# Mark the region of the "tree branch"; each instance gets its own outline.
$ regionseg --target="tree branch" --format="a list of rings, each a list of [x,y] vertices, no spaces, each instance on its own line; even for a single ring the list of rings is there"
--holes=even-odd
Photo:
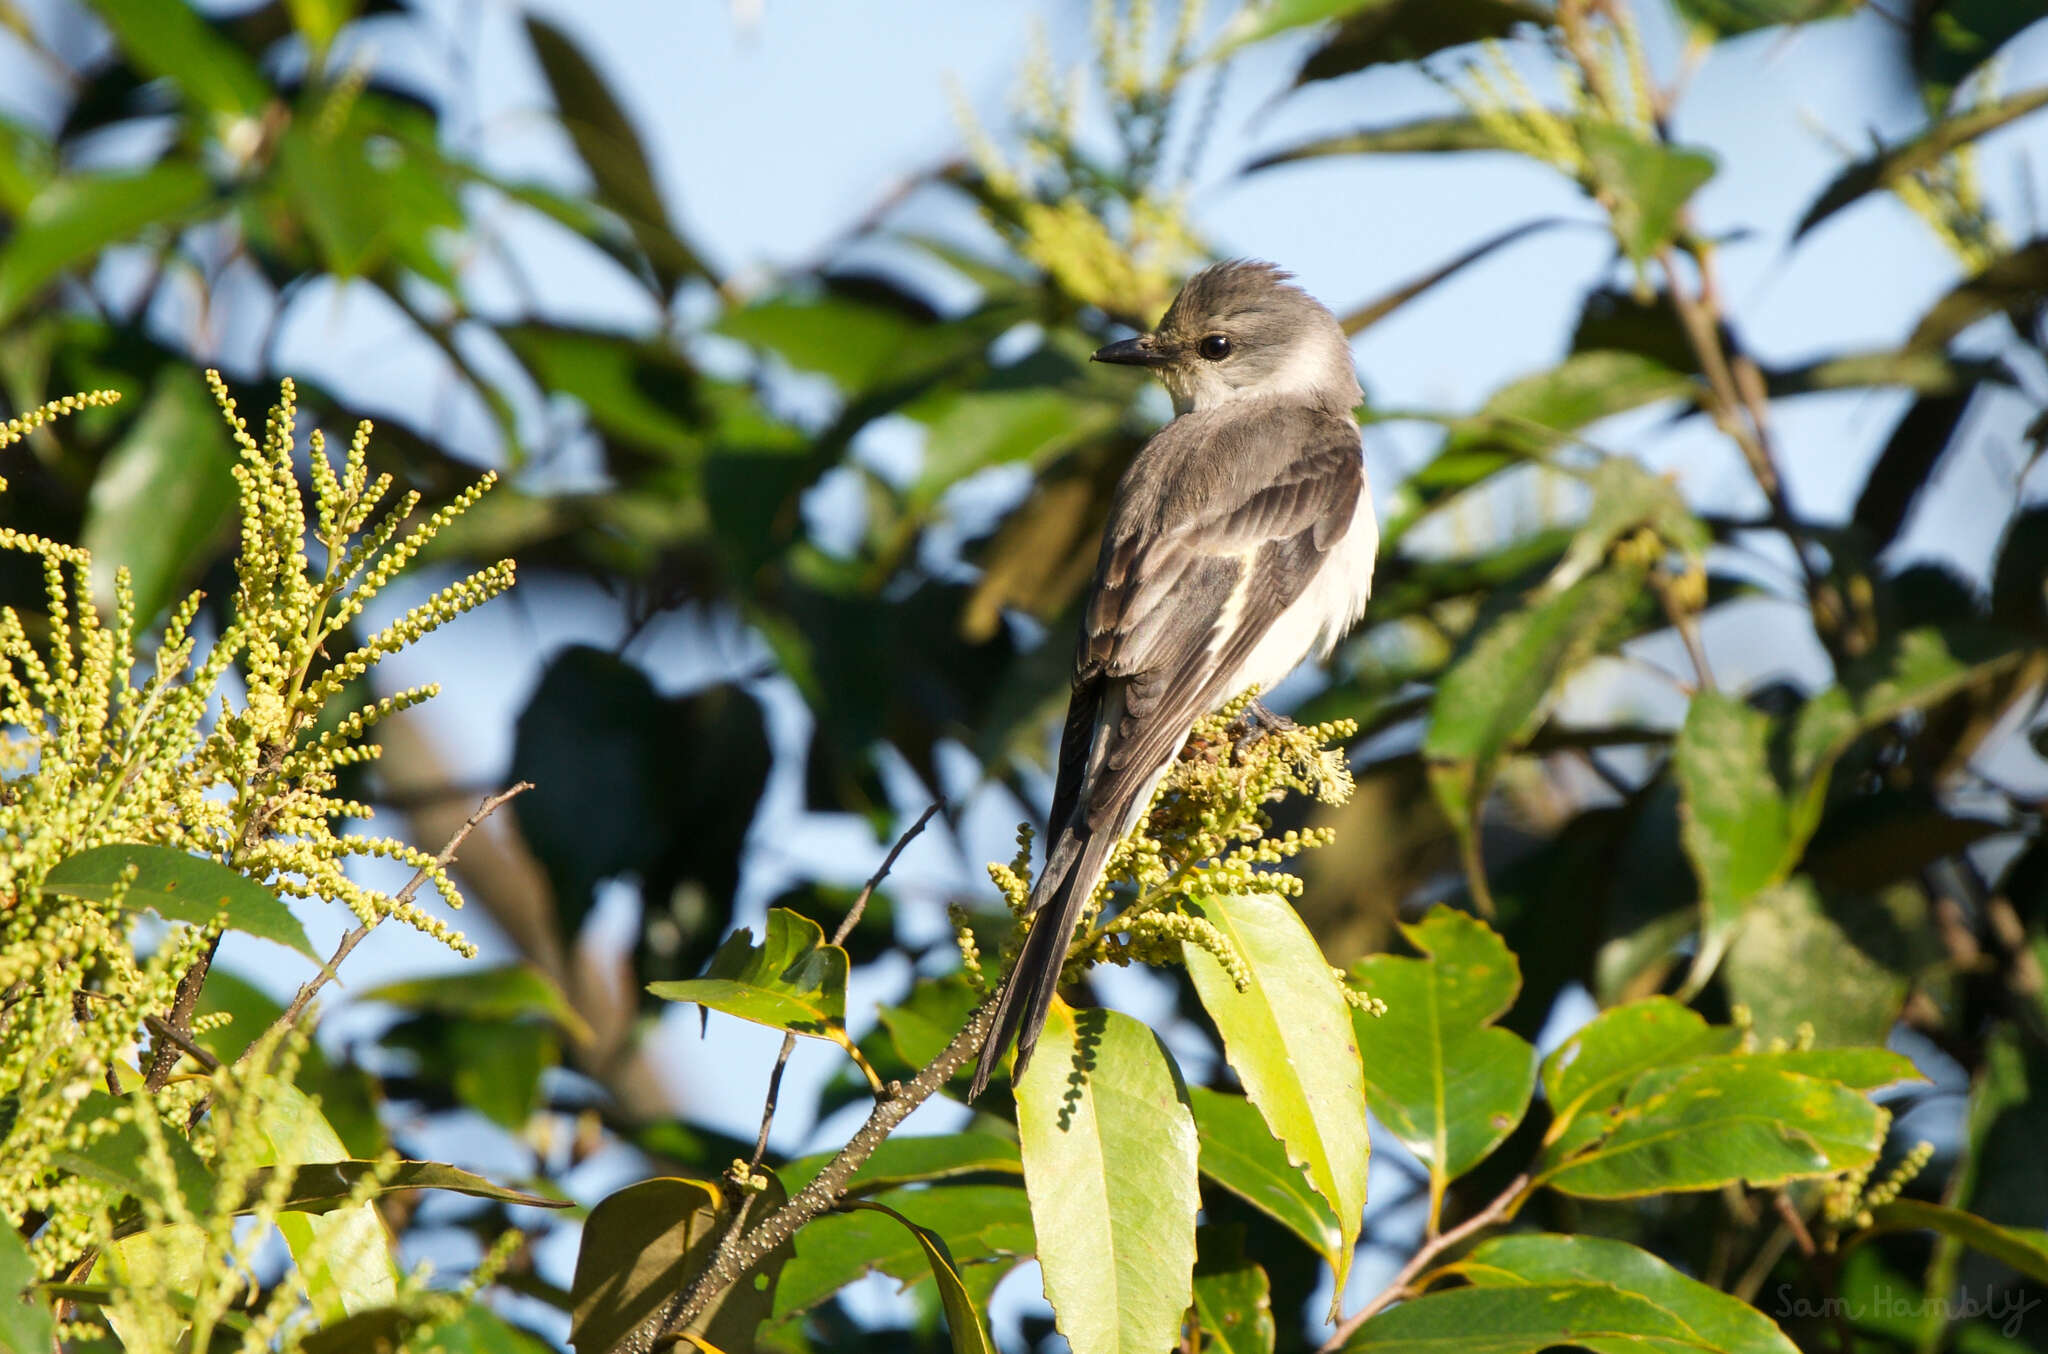
[[[1502,1220],[1509,1214],[1530,1183],[1527,1173],[1515,1177],[1503,1192],[1470,1218],[1424,1243],[1387,1286],[1357,1312],[1340,1323],[1330,1337],[1319,1348],[1316,1354],[1332,1354],[1365,1322],[1398,1299],[1410,1295],[1411,1284],[1440,1254],[1484,1228]]]
[[[715,1298],[806,1223],[835,1206],[852,1176],[880,1144],[909,1114],[946,1084],[955,1072],[978,1052],[989,1031],[994,1004],[993,993],[972,1014],[947,1047],[908,1084],[892,1082],[863,1125],[818,1176],[745,1235],[722,1246],[709,1267],[680,1294],[672,1297],[651,1317],[616,1346],[614,1354],[648,1354],[673,1332],[684,1329],[707,1309]]]

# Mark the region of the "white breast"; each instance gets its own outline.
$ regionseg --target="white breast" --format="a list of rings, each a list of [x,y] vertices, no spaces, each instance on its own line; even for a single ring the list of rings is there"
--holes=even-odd
[[[1301,595],[1279,616],[1226,688],[1232,695],[1255,684],[1265,691],[1270,691],[1312,653],[1324,658],[1359,619],[1370,595],[1378,542],[1378,530],[1368,485],[1363,487],[1349,528],[1326,556],[1324,564]]]

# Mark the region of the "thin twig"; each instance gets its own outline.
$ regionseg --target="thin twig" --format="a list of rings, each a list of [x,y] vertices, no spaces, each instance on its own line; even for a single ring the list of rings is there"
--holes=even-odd
[[[336,976],[336,968],[370,933],[381,918],[359,925],[344,936],[331,957],[314,976],[302,985],[288,1006],[266,1031],[266,1037],[252,1041],[241,1057],[244,1061],[254,1049],[270,1041],[302,1016],[324,984]],[[522,781],[484,799],[475,812],[455,831],[433,862],[434,869],[445,869],[452,863],[460,846],[485,818],[521,793],[534,788],[532,782]],[[394,897],[394,905],[408,904],[432,876],[432,870],[422,866]],[[194,1106],[187,1123],[195,1126],[212,1102],[210,1091]]]
[[[1465,1221],[1425,1242],[1382,1291],[1351,1316],[1344,1319],[1316,1353],[1329,1354],[1341,1347],[1355,1331],[1374,1315],[1398,1299],[1409,1295],[1414,1281],[1441,1253],[1486,1227],[1504,1219],[1513,1209],[1530,1183],[1527,1173],[1515,1177],[1501,1194]]]
[[[1710,691],[1717,687],[1703,643],[1697,615],[1681,603],[1674,591],[1674,580],[1658,568],[1650,573],[1650,583],[1668,619],[1683,643],[1695,673],[1698,689]]]
[[[852,1176],[887,1136],[915,1109],[934,1094],[979,1051],[989,1031],[995,1000],[993,993],[970,1016],[955,1038],[909,1084],[893,1083],[863,1125],[817,1177],[730,1247],[723,1247],[710,1266],[682,1292],[667,1299],[659,1310],[615,1346],[615,1354],[649,1354],[675,1331],[686,1329],[719,1295],[809,1221],[834,1207]]]
[[[935,801],[899,838],[864,886],[831,938],[832,946],[842,945],[858,923],[872,895],[889,873],[903,850],[943,808],[943,801]],[[764,1158],[773,1120],[776,1113],[784,1071],[796,1045],[796,1034],[786,1032],[770,1077],[757,1139],[749,1163],[750,1171],[758,1168]],[[735,1215],[727,1240],[737,1233],[744,1221],[744,1210]]]

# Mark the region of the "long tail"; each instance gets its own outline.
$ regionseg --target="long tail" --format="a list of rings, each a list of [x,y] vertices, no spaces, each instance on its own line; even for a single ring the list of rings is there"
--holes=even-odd
[[[1014,1036],[1018,1046],[1013,1076],[1023,1074],[1045,1022],[1081,912],[1094,891],[1117,837],[1112,833],[1070,827],[1051,855],[1032,907],[1033,920],[1016,963],[1004,983],[968,1099],[979,1097]]]

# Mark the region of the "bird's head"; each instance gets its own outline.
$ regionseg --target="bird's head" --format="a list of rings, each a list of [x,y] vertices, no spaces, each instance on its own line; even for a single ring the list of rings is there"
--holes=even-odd
[[[1362,402],[1348,341],[1334,314],[1289,281],[1290,275],[1272,264],[1252,261],[1231,261],[1210,266],[1190,277],[1155,330],[1098,349],[1093,360],[1150,367],[1170,391],[1177,412],[1209,408],[1243,398],[1280,398],[1347,411]]]

